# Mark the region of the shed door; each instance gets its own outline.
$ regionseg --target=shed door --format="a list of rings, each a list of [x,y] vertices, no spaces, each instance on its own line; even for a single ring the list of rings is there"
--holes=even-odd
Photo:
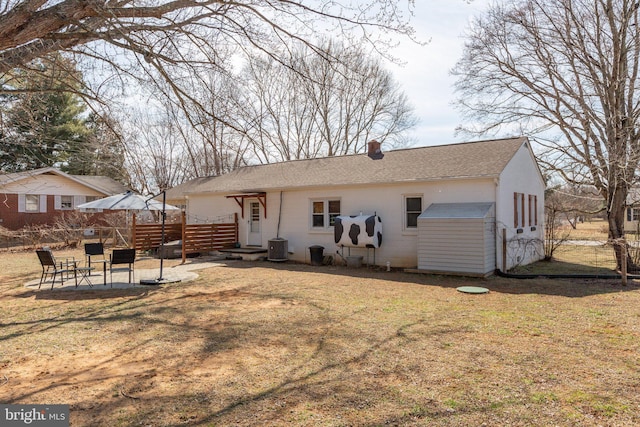
[[[248,237],[247,242],[247,246],[262,246],[261,231],[261,226],[260,203],[257,201],[253,201],[249,203]]]

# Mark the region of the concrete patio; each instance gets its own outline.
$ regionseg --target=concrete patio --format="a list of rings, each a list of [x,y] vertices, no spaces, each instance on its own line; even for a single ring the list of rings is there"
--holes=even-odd
[[[113,283],[111,283],[111,279],[108,268],[105,277],[102,269],[93,269],[88,279],[92,285],[89,285],[79,272],[77,275],[78,287],[73,276],[64,278],[64,284],[59,283],[61,278],[57,277],[53,290],[58,291],[108,290],[111,289],[127,289],[151,286],[147,284],[140,284],[141,281],[152,281],[159,278],[160,272],[159,264],[158,268],[144,269],[135,269],[133,274],[132,283],[128,282],[130,274],[126,271],[118,271],[113,273]],[[163,268],[162,276],[168,283],[182,282],[186,282],[194,280],[198,277],[197,270],[213,267],[221,266],[221,263],[211,260],[201,260],[195,259],[189,260],[183,264]],[[41,279],[38,277],[27,282],[24,287],[37,290]],[[40,290],[51,290],[52,280],[49,278],[41,284]]]

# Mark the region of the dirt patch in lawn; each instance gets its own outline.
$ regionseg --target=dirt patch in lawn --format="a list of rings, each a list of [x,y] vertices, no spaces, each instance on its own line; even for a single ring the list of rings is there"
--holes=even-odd
[[[400,272],[241,261],[199,271],[199,278],[191,282],[131,290],[33,291],[21,285],[39,275],[39,264],[32,254],[3,254],[0,260],[0,400],[4,403],[69,403],[72,426],[280,425],[326,426],[395,425],[463,426],[474,425],[601,425],[630,426],[640,424],[640,310],[640,289],[635,282],[626,287],[610,281],[513,280],[494,277],[486,280],[417,275]],[[470,295],[455,291],[457,286],[489,287],[490,294]]]

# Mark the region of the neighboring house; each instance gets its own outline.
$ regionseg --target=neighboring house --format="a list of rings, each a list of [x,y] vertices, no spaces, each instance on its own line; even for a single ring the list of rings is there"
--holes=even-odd
[[[77,205],[100,198],[124,192],[128,189],[123,185],[110,178],[102,176],[88,176],[70,175],[51,167],[29,171],[0,175],[0,225],[11,230],[16,230],[29,225],[52,224],[57,216],[66,211],[73,211]]]
[[[635,186],[630,188],[627,196],[626,205],[627,205],[624,226],[626,232],[636,233],[640,233],[640,188]]]
[[[239,229],[240,245],[266,248],[274,238],[286,239],[290,260],[310,261],[310,246],[324,246],[324,254],[336,257],[336,253],[365,256],[369,263],[394,267],[417,267],[430,270],[484,275],[503,268],[503,258],[507,269],[542,258],[545,184],[527,138],[513,138],[380,152],[380,143],[370,141],[368,154],[312,159],[244,167],[218,177],[199,178],[167,191],[167,203],[186,205],[187,222],[207,222],[235,212],[240,219]],[[334,240],[334,224],[337,216],[378,215],[382,223],[382,240],[378,249],[338,247]],[[424,262],[435,251],[440,253],[440,262]],[[439,228],[438,233],[431,231],[434,224]],[[503,256],[503,235],[507,254]],[[465,222],[465,215],[474,217]]]

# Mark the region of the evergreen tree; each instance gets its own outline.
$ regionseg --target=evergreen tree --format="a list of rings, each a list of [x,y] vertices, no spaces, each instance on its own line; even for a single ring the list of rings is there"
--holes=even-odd
[[[87,114],[88,107],[80,95],[83,86],[82,77],[72,62],[58,54],[36,62],[29,70],[17,70],[5,76],[0,97],[0,171],[15,172],[50,166],[55,166],[68,173],[80,175],[106,175],[118,180],[124,179],[124,154],[116,134],[112,120],[101,118],[95,113]]]
[[[0,168],[4,171],[20,171],[49,166],[64,167],[73,156],[86,141],[90,132],[85,123],[86,105],[77,94],[81,84],[81,77],[71,62],[57,55],[55,57],[36,62],[29,70],[18,70],[8,75],[2,83],[6,94],[1,100],[4,113],[2,148],[0,150]]]
[[[125,169],[125,150],[116,128],[117,122],[110,117],[91,113],[84,123],[89,132],[85,143],[78,146],[63,169],[70,173],[80,175],[96,175],[107,176],[123,183],[128,181],[128,176]]]

